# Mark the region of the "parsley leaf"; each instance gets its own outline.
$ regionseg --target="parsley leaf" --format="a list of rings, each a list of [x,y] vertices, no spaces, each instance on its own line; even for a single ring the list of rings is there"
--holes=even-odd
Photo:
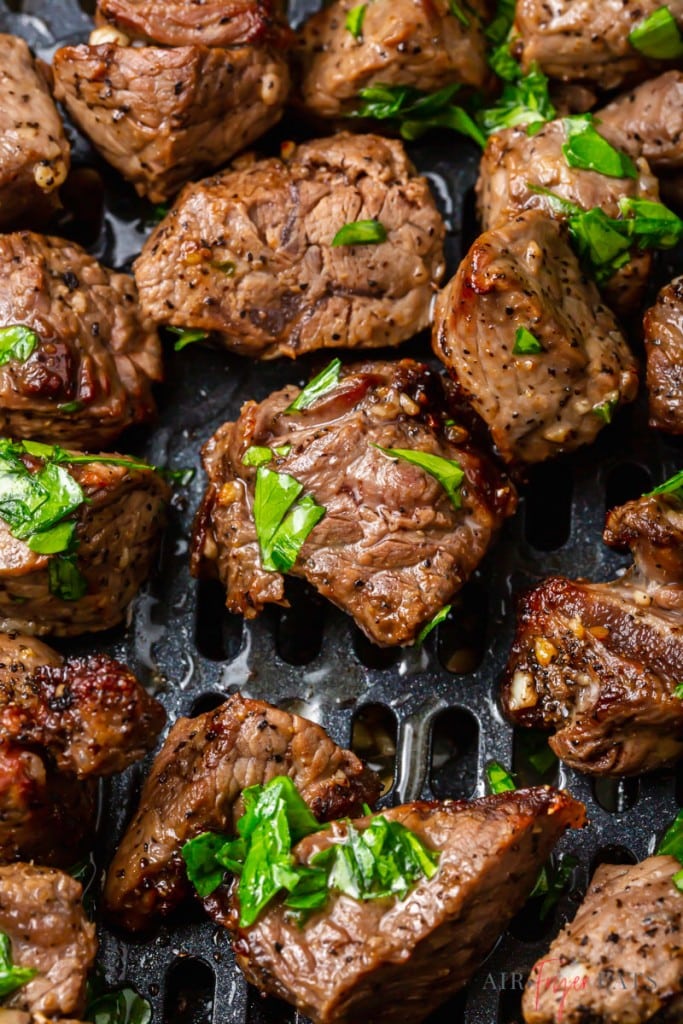
[[[643,497],[650,497],[659,494],[663,494],[667,493],[674,494],[683,500],[683,469],[649,492],[643,495]]]
[[[502,793],[516,790],[516,785],[510,773],[497,761],[491,761],[486,768],[486,775],[488,784],[492,794],[496,795]]]
[[[470,18],[456,0],[449,0],[449,12],[466,28],[468,28],[471,22]]]
[[[246,451],[242,459],[242,464],[246,466],[256,467],[265,465],[271,461],[273,457],[273,453],[270,448],[262,446],[250,446]]]
[[[673,692],[674,696],[679,699],[683,699],[683,683],[678,683]]]
[[[456,82],[430,94],[409,86],[379,84],[360,90],[359,96],[363,103],[349,116],[396,121],[400,127],[400,135],[408,141],[415,141],[432,128],[447,128],[468,136],[483,148],[487,139],[472,117],[461,107],[451,101],[460,87]]]
[[[378,220],[361,220],[348,223],[338,230],[331,242],[333,247],[376,244],[386,241],[388,235],[385,228]]]
[[[174,343],[174,351],[179,352],[189,345],[208,339],[208,332],[200,329],[185,329],[173,326],[168,326],[167,329],[170,333],[177,335],[177,339]]]
[[[683,57],[683,34],[675,18],[672,14],[668,6],[662,6],[650,14],[632,30],[628,37],[629,41],[634,48],[649,58],[661,60],[679,59]]]
[[[569,116],[563,119],[567,140],[562,146],[562,152],[569,166],[581,169],[592,170],[609,177],[637,179],[638,171],[633,160],[626,154],[621,152],[614,147],[596,130],[593,116],[589,114]]]
[[[150,1003],[131,988],[124,988],[119,990],[102,994],[91,1000],[86,1008],[85,1017],[93,1024],[150,1024],[152,1017],[152,1011]]]
[[[329,363],[327,367],[309,381],[294,401],[284,410],[285,414],[301,411],[307,409],[314,404],[327,393],[335,388],[340,379],[341,361],[337,358]]]
[[[262,566],[266,571],[286,572],[293,566],[304,543],[315,526],[325,516],[325,509],[308,496],[299,499],[304,487],[290,475],[275,472],[260,466],[257,471],[254,499],[253,514],[261,555]]]
[[[487,136],[506,128],[521,126],[539,126],[555,117],[556,111],[550,99],[547,76],[535,65],[526,76],[518,75],[515,81],[507,81],[496,104],[477,113],[476,119]]]
[[[609,399],[602,403],[595,406],[591,409],[592,413],[597,416],[606,424],[610,424],[613,419],[614,413],[618,405],[618,398]]]
[[[5,998],[32,980],[39,973],[36,969],[14,966],[12,958],[11,943],[7,934],[0,932],[0,1000]]]
[[[39,343],[39,337],[34,331],[22,325],[11,325],[0,328],[0,366],[5,365],[11,361],[25,362],[35,350]]]
[[[421,647],[426,639],[433,630],[446,619],[452,607],[452,604],[447,604],[435,614],[435,615],[422,629],[418,635],[415,644],[417,648]]]
[[[544,351],[543,347],[539,341],[532,332],[525,327],[521,326],[516,331],[514,344],[512,352],[515,355],[538,354]]]
[[[531,893],[528,899],[544,897],[538,913],[541,921],[545,919],[558,901],[572,877],[574,870],[579,864],[577,858],[568,854],[552,857],[541,870]]]
[[[345,25],[346,29],[352,34],[355,39],[361,38],[363,24],[367,8],[367,4],[361,4],[349,10],[346,16]]]
[[[669,855],[673,857],[683,864],[683,810],[681,810],[667,830],[656,850],[656,855]]]
[[[52,594],[62,600],[69,601],[79,601],[87,592],[87,582],[78,568],[75,555],[61,555],[52,559],[48,564],[49,587]]]
[[[464,471],[458,462],[435,454],[408,449],[390,448],[384,448],[378,445],[373,445],[389,458],[396,458],[419,467],[439,482],[447,493],[455,508],[460,508],[462,504],[461,490],[465,477]]]

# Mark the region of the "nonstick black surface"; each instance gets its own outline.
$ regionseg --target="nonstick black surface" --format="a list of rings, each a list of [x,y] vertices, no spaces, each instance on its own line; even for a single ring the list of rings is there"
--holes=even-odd
[[[157,575],[134,604],[127,627],[68,645],[70,650],[105,650],[126,661],[159,696],[172,719],[209,710],[235,689],[319,720],[336,740],[381,766],[392,783],[383,802],[391,804],[422,797],[471,797],[485,793],[484,766],[492,758],[517,766],[515,732],[502,718],[495,701],[496,684],[512,637],[514,593],[553,572],[608,580],[626,563],[600,541],[605,510],[643,492],[683,465],[682,447],[647,430],[643,402],[622,412],[591,449],[535,470],[522,492],[521,509],[462,596],[452,616],[428,639],[423,650],[387,651],[372,647],[346,617],[298,585],[290,588],[291,609],[269,610],[251,624],[225,612],[221,587],[190,579],[187,547],[192,518],[203,488],[203,473],[176,495]],[[579,857],[572,888],[544,923],[531,903],[523,910],[464,993],[431,1018],[430,1024],[512,1024],[518,1020],[521,980],[580,900],[592,871],[600,861],[634,861],[647,855],[677,807],[677,781],[673,773],[636,780],[594,782],[562,767],[549,778],[586,802],[592,826],[564,838],[559,849]],[[100,926],[100,964],[110,986],[130,983],[153,1004],[155,1024],[303,1024],[303,1018],[280,1002],[265,1000],[247,986],[233,962],[226,935],[190,906],[146,942],[131,941]],[[160,417],[153,430],[130,433],[118,446],[162,465],[199,467],[199,447],[223,421],[234,418],[245,398],[259,399],[288,382],[300,383],[332,357],[328,354],[292,362],[256,363],[196,346],[174,355],[169,345],[166,383],[159,391]],[[76,239],[111,267],[128,269],[153,225],[153,209],[94,155],[86,141],[71,128],[75,168],[66,197],[68,211],[55,230]],[[476,232],[472,196],[479,156],[475,146],[450,133],[409,148],[415,164],[429,178],[448,226],[449,274]],[[22,35],[48,61],[57,43],[84,40],[92,21],[77,0],[31,0],[7,4],[0,1],[0,30]],[[94,856],[97,890],[105,866],[135,804],[146,765],[133,768],[105,789]],[[271,152],[282,138],[300,135],[301,126],[286,123],[258,146]],[[660,259],[651,292],[674,274],[674,260]],[[295,1],[290,14],[295,23],[319,5],[315,0]],[[401,348],[403,355],[431,356],[427,337]],[[683,802],[683,774],[678,797]]]

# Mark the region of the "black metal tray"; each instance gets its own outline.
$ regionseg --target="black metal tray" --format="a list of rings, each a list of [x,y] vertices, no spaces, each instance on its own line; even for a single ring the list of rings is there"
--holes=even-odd
[[[393,780],[383,802],[391,804],[422,797],[467,797],[485,794],[484,767],[492,757],[510,765],[516,757],[515,731],[503,720],[496,703],[496,684],[512,638],[514,593],[553,572],[607,580],[626,563],[600,541],[605,509],[641,493],[681,467],[681,447],[647,430],[643,400],[620,413],[592,448],[534,471],[522,492],[521,509],[462,596],[457,609],[420,650],[386,651],[371,646],[347,618],[300,587],[290,588],[291,609],[270,611],[248,624],[224,611],[221,587],[192,581],[187,564],[191,520],[203,488],[203,473],[176,495],[157,574],[134,603],[127,627],[60,646],[71,651],[103,649],[128,662],[163,701],[171,719],[208,710],[236,689],[318,720],[340,742],[375,760]],[[559,848],[580,859],[573,887],[545,923],[528,908],[519,915],[465,991],[431,1018],[430,1024],[512,1024],[518,1020],[522,980],[564,920],[574,912],[594,867],[603,860],[632,861],[651,853],[655,836],[674,814],[683,790],[673,773],[620,782],[594,782],[560,766],[551,779],[587,803],[591,827],[565,837]],[[264,999],[246,985],[233,961],[226,935],[189,906],[146,942],[131,941],[100,926],[100,964],[111,987],[128,981],[152,1003],[155,1024],[287,1024],[304,1019],[280,1002]],[[257,364],[238,357],[195,347],[178,354],[167,351],[167,381],[159,390],[160,417],[153,430],[130,433],[118,446],[160,464],[199,467],[199,447],[221,423],[235,417],[245,398],[260,399],[287,382],[302,382],[330,356]],[[73,207],[60,229],[112,267],[128,269],[153,225],[153,209],[98,158],[77,131],[69,127],[74,148]],[[448,227],[449,275],[476,232],[472,191],[480,156],[473,144],[446,133],[409,149],[415,164],[429,178]],[[85,39],[92,25],[87,3],[76,0],[30,0],[7,4],[0,1],[0,30],[21,34],[46,61],[58,44]],[[149,761],[104,787],[95,853],[96,887],[133,808]],[[258,146],[268,152],[283,138],[298,136],[301,127],[286,122]],[[674,273],[674,259],[659,259],[651,293]],[[401,353],[431,358],[427,336],[404,346]],[[291,14],[294,23],[319,5],[315,0],[295,0]]]

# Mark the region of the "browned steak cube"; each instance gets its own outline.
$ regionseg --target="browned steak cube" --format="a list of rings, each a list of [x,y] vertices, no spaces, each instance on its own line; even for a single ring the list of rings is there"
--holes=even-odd
[[[644,320],[645,341],[647,360],[647,385],[649,397],[650,426],[672,434],[683,434],[683,276],[675,279],[661,290],[654,305],[646,313]]]
[[[97,18],[99,25],[109,22],[117,26],[131,37],[146,39],[169,46],[196,44],[215,47],[222,47],[260,42],[267,38],[281,39],[286,33],[282,0],[204,0],[200,3],[193,0],[97,0]]]
[[[631,91],[621,95],[595,114],[600,123],[600,132],[616,145],[615,137],[620,139],[625,137],[627,150],[633,155],[644,157],[656,173],[678,171],[683,170],[683,71],[672,70],[641,84]]]

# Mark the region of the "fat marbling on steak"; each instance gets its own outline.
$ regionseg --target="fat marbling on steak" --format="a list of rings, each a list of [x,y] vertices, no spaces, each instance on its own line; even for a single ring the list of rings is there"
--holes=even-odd
[[[237,423],[226,423],[205,446],[202,454],[210,482],[196,520],[192,570],[199,575],[217,575],[226,588],[228,609],[253,618],[268,603],[285,603],[284,575],[264,569],[253,510],[257,471],[242,461],[251,445],[273,448],[272,469],[296,480],[324,511],[289,572],[303,578],[349,615],[374,643],[387,646],[413,643],[421,629],[449,602],[482,560],[506,517],[513,512],[517,501],[512,487],[490,462],[466,443],[467,431],[449,422],[451,414],[441,378],[418,362],[403,360],[396,363],[372,362],[344,368],[336,385],[307,409],[292,414],[286,410],[301,392],[288,385],[260,403],[246,402]],[[425,452],[457,464],[464,474],[458,507],[441,484],[422,468],[380,451],[380,447]]]
[[[271,47],[247,45],[226,50],[197,45],[173,48],[124,46],[112,44],[70,46],[58,50],[54,58],[55,94],[106,160],[136,187],[137,192],[158,203],[174,195],[188,179],[208,173],[251,144],[280,119],[288,92],[289,76],[286,60]]]
[[[619,404],[632,401],[637,391],[636,362],[611,311],[601,301],[595,284],[583,274],[562,225],[536,209],[518,215],[477,238],[453,279],[438,297],[432,344],[464,395],[486,423],[499,453],[507,461],[533,464],[592,442]],[[520,328],[531,333],[540,347],[537,352],[520,351],[517,339]]]
[[[127,426],[150,419],[156,412],[150,386],[162,377],[161,348],[153,323],[141,314],[135,284],[131,276],[110,271],[73,242],[22,231],[0,236],[0,340],[5,328],[25,328],[35,334],[34,346],[28,358],[3,358],[0,365],[0,432],[15,436],[95,449],[116,439]]]
[[[489,797],[471,802],[419,802],[389,809],[382,816],[411,830],[429,849],[439,851],[438,871],[430,879],[422,878],[403,900],[393,897],[364,902],[333,890],[324,909],[313,912],[303,924],[294,921],[280,901],[270,905],[250,928],[240,928],[238,886],[233,882],[233,912],[228,924],[233,930],[236,957],[249,982],[265,992],[287,1000],[316,1024],[355,1024],[361,1020],[381,1024],[417,1024],[468,982],[514,914],[520,909],[532,889],[539,870],[566,827],[580,827],[584,821],[584,806],[566,794],[544,786]],[[302,840],[293,851],[298,864],[307,864],[312,855],[344,837],[344,821]],[[371,822],[366,818],[353,824],[361,830]]]
[[[683,677],[683,501],[675,494],[647,495],[609,512],[603,539],[614,547],[631,549],[635,564],[625,575],[610,583],[594,583],[557,576],[548,578],[521,598],[517,631],[503,681],[502,699],[504,710],[515,724],[556,730],[548,741],[558,757],[581,772],[612,776],[635,775],[674,763],[683,753],[683,702],[675,692]]]
[[[187,186],[146,244],[134,267],[143,309],[156,323],[210,332],[230,350],[257,357],[296,356],[321,347],[373,347],[400,344],[429,324],[431,301],[444,270],[444,226],[425,179],[417,176],[400,142],[369,135],[342,134],[285,148],[286,158],[261,160],[246,158],[218,176]],[[386,232],[386,241],[374,244],[332,246],[337,233],[350,222],[377,220]]]
[[[200,3],[195,0],[129,0],[97,0],[96,20],[99,25],[111,23],[132,38],[148,40],[172,47],[196,44],[214,47],[226,47],[248,43],[257,43],[269,39],[278,42],[288,35],[282,0],[204,0]]]
[[[218,708],[192,719],[181,718],[175,723],[155,761],[142,792],[139,805],[108,870],[104,894],[107,915],[116,923],[135,932],[146,929],[179,904],[191,891],[181,854],[183,844],[204,831],[234,833],[235,824],[243,812],[242,790],[283,774],[290,777],[318,820],[325,821],[360,812],[364,803],[374,803],[380,794],[381,782],[353,753],[337,746],[318,724],[268,705],[236,694]]]
[[[316,114],[326,117],[337,117],[358,108],[360,90],[373,86],[408,86],[430,93],[454,83],[481,89],[490,75],[486,60],[486,44],[481,17],[484,12],[478,0],[471,7],[465,23],[447,0],[375,0],[365,7],[360,33],[354,34],[345,25],[350,11],[358,6],[354,0],[335,0],[307,19],[300,32],[295,56],[301,67],[301,95],[305,107]]]
[[[38,225],[59,208],[58,189],[66,179],[70,165],[70,150],[59,114],[51,96],[41,67],[34,61],[26,41],[15,36],[0,33],[0,229],[27,224]]]
[[[673,883],[673,876],[681,871],[681,864],[672,856],[652,856],[637,865],[601,864],[595,872],[585,898],[573,921],[566,925],[534,967],[523,998],[524,1021],[529,1024],[674,1024],[683,1018],[683,895]]]
[[[683,434],[683,275],[673,280],[659,292],[655,303],[645,314],[644,329],[647,364],[647,385],[649,400],[650,426],[672,434]]]

